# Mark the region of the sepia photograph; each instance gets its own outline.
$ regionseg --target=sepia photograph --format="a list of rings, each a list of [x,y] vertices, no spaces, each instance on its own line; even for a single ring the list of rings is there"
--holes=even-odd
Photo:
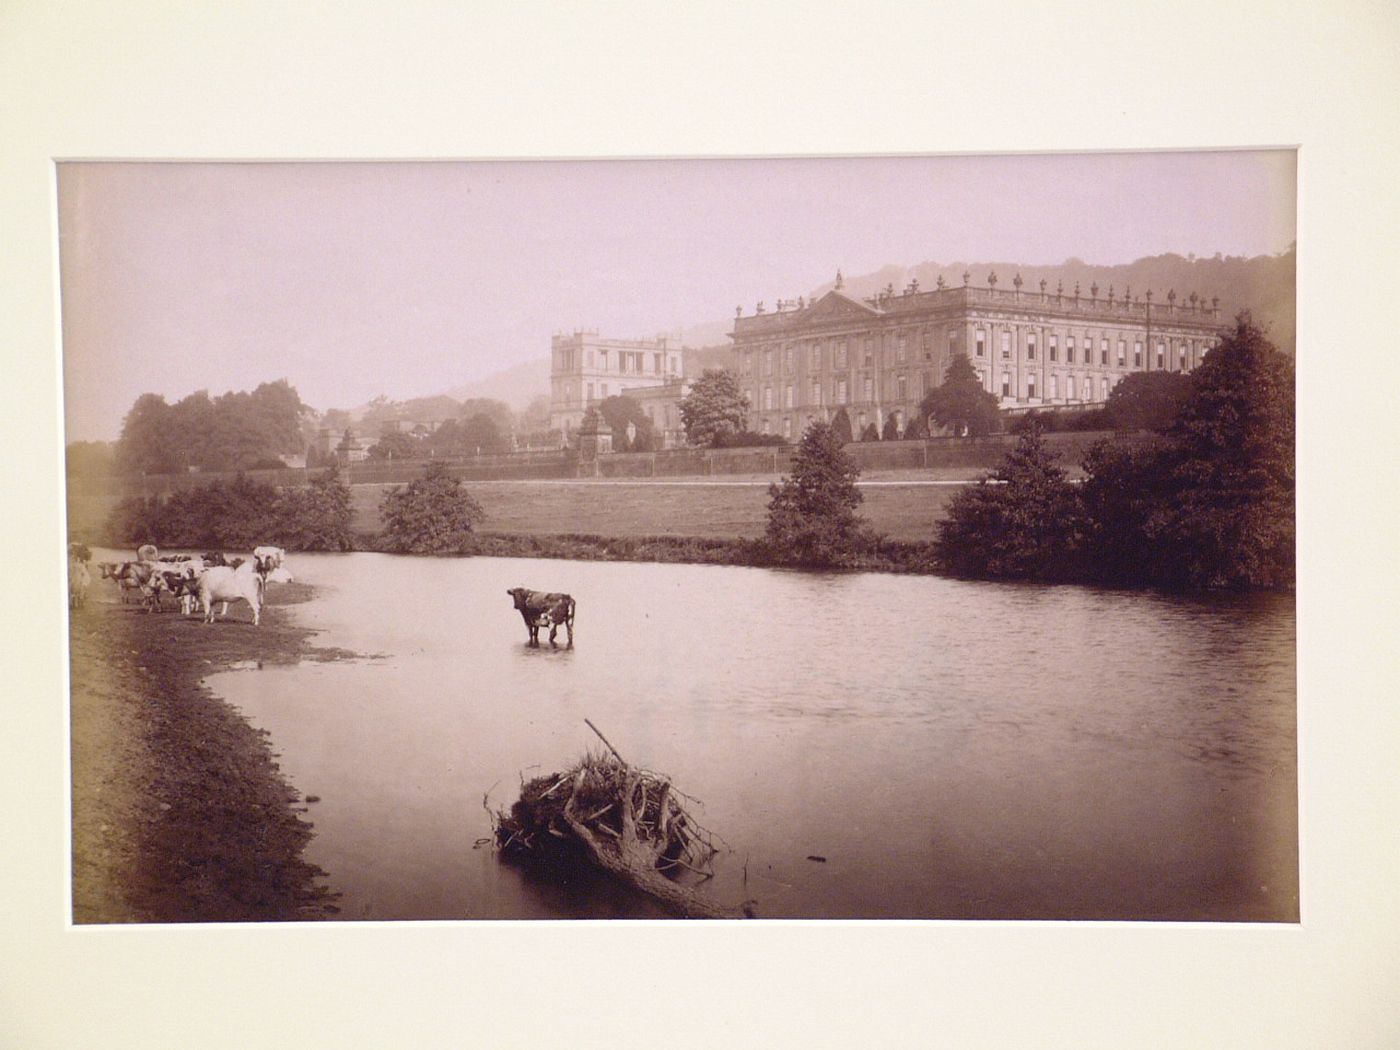
[[[597,919],[1093,921],[1296,924],[1300,921],[1295,484],[1297,150],[1269,149],[455,162],[59,162],[56,170],[69,588],[72,921],[75,925]]]

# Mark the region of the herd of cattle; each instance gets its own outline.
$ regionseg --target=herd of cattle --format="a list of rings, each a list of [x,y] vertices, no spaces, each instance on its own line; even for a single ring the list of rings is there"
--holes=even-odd
[[[214,622],[214,605],[221,604],[220,617],[225,616],[230,602],[245,600],[251,609],[253,626],[259,625],[267,582],[290,582],[291,576],[283,566],[285,550],[272,546],[255,547],[250,559],[227,558],[219,551],[198,555],[161,555],[153,545],[141,546],[134,561],[97,563],[99,578],[116,583],[123,603],[138,602],[149,612],[160,612],[167,594],[177,603],[182,614],[202,613],[205,624]],[[575,600],[568,594],[535,591],[517,587],[507,591],[525,623],[531,647],[538,647],[540,629],[549,626],[549,643],[556,648],[558,627],[566,627],[568,647],[572,648],[574,640]],[[92,555],[87,547],[77,542],[69,545],[69,604],[74,610],[83,604],[92,579],[88,566]]]
[[[259,625],[267,582],[286,582],[292,578],[282,564],[286,552],[275,546],[259,546],[248,559],[238,558],[226,559],[222,553],[160,556],[154,545],[141,546],[134,561],[97,563],[99,578],[115,582],[123,603],[138,602],[149,612],[161,611],[165,596],[171,596],[184,616],[200,610],[206,623],[213,623],[215,604],[221,605],[219,617],[226,615],[229,603],[240,600],[247,602],[252,611],[252,624]],[[92,581],[89,550],[81,544],[69,545],[69,602],[71,609],[82,605]]]

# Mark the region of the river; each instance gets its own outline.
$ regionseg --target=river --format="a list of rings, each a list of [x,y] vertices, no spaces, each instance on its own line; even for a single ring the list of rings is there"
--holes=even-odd
[[[492,833],[487,808],[509,807],[523,779],[569,767],[585,749],[602,747],[583,720],[590,718],[628,760],[666,774],[704,805],[698,816],[728,844],[705,891],[729,903],[752,899],[761,918],[1068,919],[1298,921],[1294,598],[1277,595],[1197,599],[1066,586],[987,584],[921,576],[813,573],[705,566],[481,558],[445,559],[360,554],[292,556],[288,567],[318,594],[291,614],[331,644],[372,658],[228,672],[208,683],[269,733],[285,775],[307,796],[316,831],[306,856],[327,871],[346,919],[437,919],[659,917],[651,903],[583,873],[564,881],[503,861],[483,840]],[[530,649],[507,588],[569,591],[579,603],[574,649]]]

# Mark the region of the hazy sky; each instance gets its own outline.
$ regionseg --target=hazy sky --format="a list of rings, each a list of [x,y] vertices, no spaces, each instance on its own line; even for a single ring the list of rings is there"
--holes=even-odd
[[[298,164],[65,163],[58,167],[67,425],[69,440],[113,440],[137,395],[155,391],[173,402],[200,388],[215,395],[286,377],[315,409],[354,407],[381,393],[397,399],[436,393],[547,353],[551,333],[583,326],[626,338],[732,318],[736,305],[804,294],[840,269],[857,275],[887,264],[996,260],[1049,265],[1073,257],[1105,266],[1159,253],[1252,255],[1282,252],[1296,236],[1295,156],[1291,151],[861,159]]]

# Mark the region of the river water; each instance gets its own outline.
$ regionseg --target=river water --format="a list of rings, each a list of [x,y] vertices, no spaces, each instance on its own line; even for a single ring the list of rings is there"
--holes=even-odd
[[[316,831],[306,856],[327,871],[346,919],[434,919],[659,917],[651,903],[582,873],[563,879],[507,863],[477,841],[491,834],[488,809],[509,807],[523,779],[566,768],[599,742],[583,721],[590,718],[627,760],[664,773],[704,805],[697,815],[728,844],[705,891],[729,903],[752,899],[761,918],[1095,919],[1297,921],[1298,905],[1294,602],[1290,596],[1196,599],[1085,588],[972,583],[917,576],[819,574],[727,567],[480,558],[440,559],[358,554],[293,556],[288,567],[318,593],[292,615],[322,633],[317,640],[376,658],[219,673],[208,683],[269,733],[285,774],[307,796]],[[530,649],[507,588],[569,591],[578,601],[575,649]]]

